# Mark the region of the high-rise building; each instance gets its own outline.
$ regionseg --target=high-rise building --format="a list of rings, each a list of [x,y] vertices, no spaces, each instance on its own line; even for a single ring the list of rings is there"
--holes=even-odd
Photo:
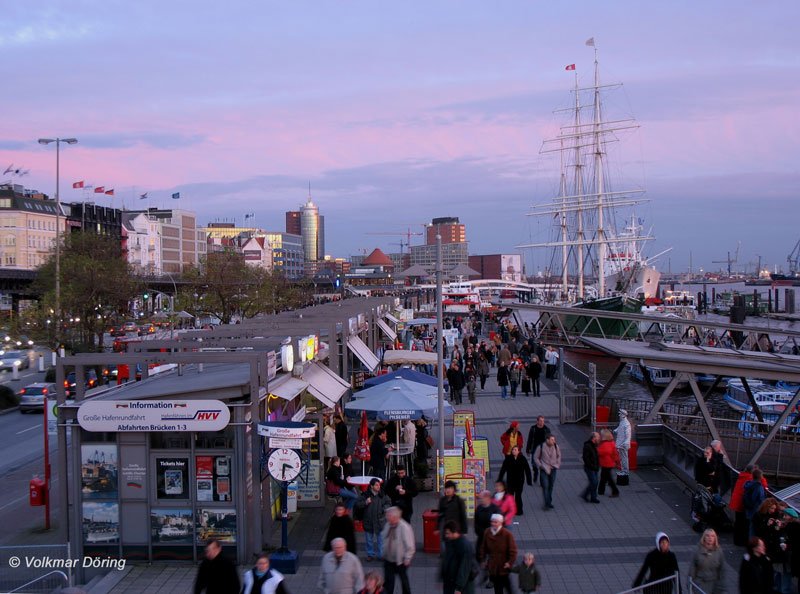
[[[297,235],[301,235],[301,211],[287,211],[285,214],[285,231],[290,234]]]
[[[300,212],[301,234],[306,262],[314,262],[324,259],[324,217],[319,216],[319,209],[313,202],[310,195],[306,204],[302,206]]]
[[[458,217],[442,217],[432,219],[431,223],[426,227],[426,245],[435,245],[437,232],[441,235],[442,244],[466,242],[465,225],[459,223]]]

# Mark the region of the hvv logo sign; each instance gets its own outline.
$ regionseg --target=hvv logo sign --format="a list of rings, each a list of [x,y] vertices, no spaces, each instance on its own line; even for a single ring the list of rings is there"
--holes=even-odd
[[[106,401],[92,400],[81,404],[78,413],[78,421],[85,430],[95,432],[131,432],[136,431],[149,432],[212,432],[224,429],[230,423],[230,410],[223,402],[216,400],[160,400],[153,399],[145,401]],[[134,403],[140,404],[147,403],[147,406],[129,406]]]

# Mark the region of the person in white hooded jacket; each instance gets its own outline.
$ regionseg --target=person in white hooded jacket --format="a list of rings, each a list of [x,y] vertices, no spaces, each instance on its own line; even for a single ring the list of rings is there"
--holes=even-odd
[[[619,475],[629,475],[629,457],[628,455],[630,447],[632,435],[631,423],[628,419],[628,412],[624,409],[619,409],[619,415],[620,421],[614,432],[616,436],[616,445],[620,459],[620,470]]]
[[[276,570],[270,569],[269,562],[269,557],[265,554],[261,554],[257,559],[255,567],[245,572],[243,576],[243,585],[242,594],[289,594],[284,582],[284,576]]]

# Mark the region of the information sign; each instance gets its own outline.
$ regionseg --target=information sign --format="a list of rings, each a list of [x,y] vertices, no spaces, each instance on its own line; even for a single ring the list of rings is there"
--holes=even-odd
[[[223,430],[230,422],[230,411],[225,404],[217,400],[148,400],[110,401],[92,400],[82,403],[78,410],[78,422],[83,429],[92,432],[211,432]]]

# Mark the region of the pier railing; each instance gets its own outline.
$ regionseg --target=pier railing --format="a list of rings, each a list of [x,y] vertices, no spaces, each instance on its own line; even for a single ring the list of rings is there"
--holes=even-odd
[[[666,594],[681,591],[680,586],[680,575],[677,573],[672,576],[659,579],[637,587],[620,592],[617,594]],[[703,594],[702,591],[695,590],[694,594]]]

